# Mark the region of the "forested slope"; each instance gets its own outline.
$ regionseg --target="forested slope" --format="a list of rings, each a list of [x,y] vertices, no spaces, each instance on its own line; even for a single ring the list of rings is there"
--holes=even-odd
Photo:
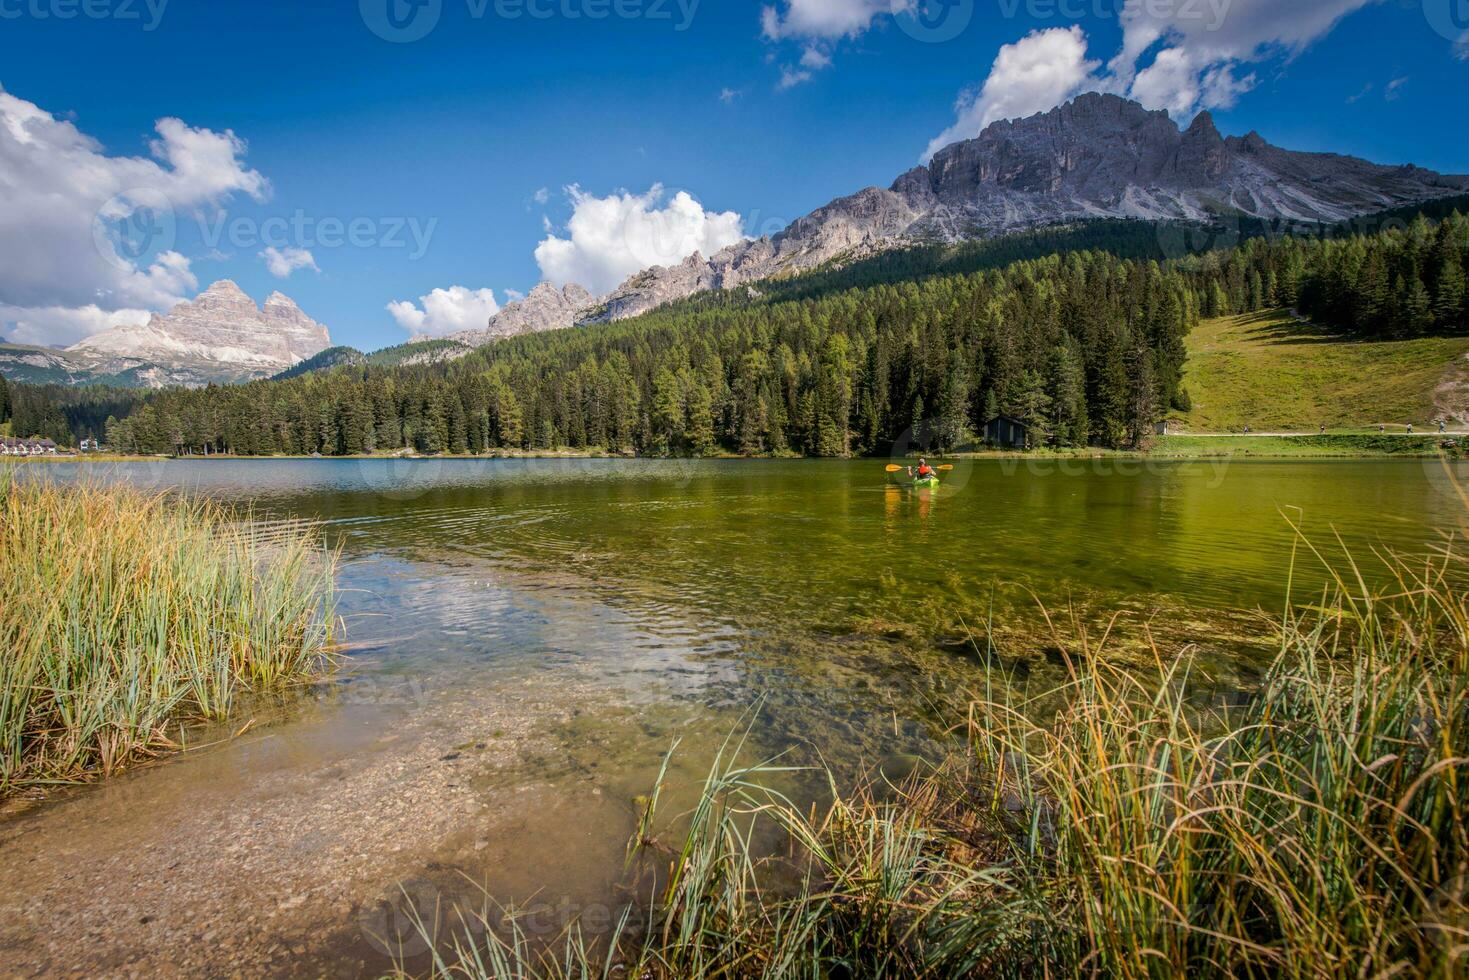
[[[886,257],[902,274],[864,263],[763,286],[758,295],[714,296],[673,305],[632,320],[505,339],[448,364],[344,366],[277,381],[113,397],[108,442],[120,449],[142,452],[210,451],[344,454],[399,449],[459,453],[496,449],[597,448],[645,453],[886,453],[906,439],[943,449],[967,443],[987,418],[1001,410],[1031,422],[1039,442],[1122,446],[1136,443],[1159,417],[1192,407],[1183,378],[1187,333],[1202,319],[1277,308],[1297,308],[1331,330],[1363,339],[1462,334],[1466,320],[1464,265],[1469,256],[1469,222],[1456,213],[1438,223],[1424,219],[1373,233],[1247,240],[1236,247],[1172,260],[1120,256],[1101,247],[1027,258],[990,268],[1003,248],[1034,249],[1064,229],[966,251],[923,250]],[[1086,231],[1122,253],[1149,248],[1127,221]],[[96,409],[76,402],[55,409],[96,425]]]

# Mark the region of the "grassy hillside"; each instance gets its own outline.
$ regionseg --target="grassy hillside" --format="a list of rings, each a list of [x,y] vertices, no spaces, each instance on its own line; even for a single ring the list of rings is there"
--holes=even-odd
[[[1440,412],[1435,403],[1435,389],[1457,370],[1469,349],[1469,337],[1439,337],[1400,341],[1358,341],[1332,334],[1313,324],[1298,321],[1285,311],[1270,312],[1204,321],[1186,338],[1189,354],[1184,383],[1193,401],[1192,411],[1179,416],[1190,432],[1238,431],[1247,425],[1256,432],[1313,431],[1324,422],[1333,431],[1369,430],[1382,423],[1398,430],[1409,421],[1419,430],[1427,429]]]

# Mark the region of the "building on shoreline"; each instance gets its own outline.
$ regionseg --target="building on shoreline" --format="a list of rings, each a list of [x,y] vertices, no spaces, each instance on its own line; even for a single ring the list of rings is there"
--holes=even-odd
[[[0,437],[0,455],[9,456],[22,456],[55,455],[57,451],[57,446],[55,442],[49,439],[23,439],[12,437]]]

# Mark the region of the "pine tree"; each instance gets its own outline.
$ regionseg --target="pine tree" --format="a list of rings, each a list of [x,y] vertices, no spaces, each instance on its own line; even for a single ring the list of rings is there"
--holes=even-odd
[[[708,388],[696,380],[693,384],[688,398],[688,418],[686,434],[686,443],[694,455],[702,456],[712,454],[716,447],[711,395]]]
[[[1463,330],[1465,324],[1463,319],[1466,296],[1466,286],[1464,268],[1455,248],[1445,249],[1440,258],[1436,279],[1436,289],[1433,301],[1433,316],[1438,329],[1446,332]]]
[[[1011,414],[1027,425],[1029,445],[1035,445],[1051,437],[1051,413],[1052,401],[1046,390],[1045,382],[1040,373],[1027,368],[1020,374],[1012,394]]]
[[[679,451],[685,423],[682,393],[676,376],[665,367],[653,378],[652,424],[656,451],[663,455]]]

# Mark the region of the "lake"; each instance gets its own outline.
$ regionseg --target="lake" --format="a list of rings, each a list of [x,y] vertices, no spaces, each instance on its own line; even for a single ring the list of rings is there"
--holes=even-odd
[[[290,535],[311,524],[342,550],[343,664],[305,696],[250,706],[224,731],[180,732],[192,749],[159,765],[72,791],[0,820],[0,951],[23,972],[229,971],[368,976],[425,953],[410,922],[492,899],[530,909],[532,933],[550,935],[573,918],[603,929],[631,897],[623,850],[664,755],[677,741],[669,792],[685,799],[731,733],[748,731],[750,755],[829,765],[846,779],[875,767],[888,774],[943,752],[943,733],[970,695],[1000,674],[1037,692],[1063,678],[1066,653],[1110,633],[1103,654],[1137,661],[1151,638],[1170,657],[1186,649],[1199,658],[1202,696],[1238,697],[1269,657],[1269,616],[1323,588],[1328,574],[1290,526],[1340,564],[1343,551],[1358,557],[1368,580],[1384,579],[1373,553],[1432,554],[1465,522],[1456,479],[1438,460],[1323,462],[1088,460],[962,461],[936,492],[891,485],[880,461],[386,460],[161,461],[28,467],[28,478],[116,480],[213,496],[247,510],[266,535]]]

